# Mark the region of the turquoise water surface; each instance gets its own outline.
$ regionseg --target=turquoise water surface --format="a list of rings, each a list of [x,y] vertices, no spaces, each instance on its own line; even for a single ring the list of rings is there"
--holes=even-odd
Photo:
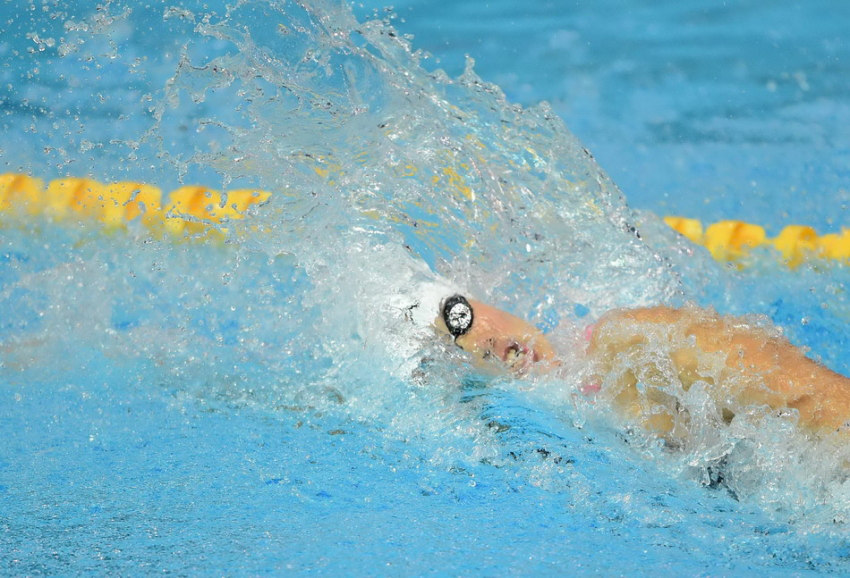
[[[224,189],[255,186],[274,193],[220,243],[159,238],[136,222],[119,232],[48,216],[0,215],[0,572],[7,575],[148,574],[490,575],[513,574],[691,575],[848,573],[850,496],[843,448],[814,443],[780,417],[703,432],[690,447],[672,450],[625,427],[613,414],[575,397],[581,371],[522,379],[481,375],[454,347],[404,325],[394,298],[411,290],[412,278],[440,276],[539,325],[569,355],[571,332],[612,307],[658,303],[710,305],[725,313],[763,315],[830,367],[849,374],[847,267],[819,262],[791,270],[765,250],[739,270],[718,263],[668,230],[657,216],[674,212],[709,220],[736,217],[763,223],[772,234],[791,221],[836,231],[846,222],[850,49],[841,29],[841,7],[816,2],[781,6],[753,0],[719,9],[705,3],[491,4],[407,2],[384,8],[314,0],[302,2],[108,2],[91,9],[18,1],[0,7],[1,172],[24,172],[47,179],[70,175],[154,183],[168,190],[189,182]]]

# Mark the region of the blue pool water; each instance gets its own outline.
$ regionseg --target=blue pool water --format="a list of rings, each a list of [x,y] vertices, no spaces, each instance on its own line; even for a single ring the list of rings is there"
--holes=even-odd
[[[408,291],[407,276],[437,273],[547,329],[562,347],[569,346],[569,331],[615,305],[693,301],[726,312],[764,314],[826,365],[849,374],[847,267],[817,262],[791,271],[765,250],[740,271],[718,264],[668,231],[656,216],[674,212],[710,220],[734,216],[762,223],[773,233],[794,220],[835,231],[846,222],[850,46],[842,33],[842,7],[822,2],[780,7],[754,0],[719,9],[697,1],[638,7],[614,1],[584,5],[497,3],[397,3],[393,9],[314,2],[106,3],[94,9],[15,1],[0,7],[1,171],[19,171],[50,179],[70,174],[110,181],[133,179],[171,188],[190,182],[226,189],[253,185],[276,193],[221,243],[158,239],[136,222],[125,231],[101,231],[96,225],[9,213],[0,216],[0,566],[3,574],[449,574],[787,574],[848,573],[850,493],[844,469],[846,450],[806,439],[777,419],[756,428],[711,431],[678,453],[624,429],[606,410],[573,399],[579,376],[515,379],[479,375],[447,344],[411,334],[384,299]],[[725,464],[725,484],[712,482],[719,460]]]
[[[770,2],[747,0],[720,5],[710,1],[647,3],[613,0],[589,3],[540,2],[531,7],[519,2],[496,2],[484,11],[476,3],[407,0],[393,3],[402,30],[413,34],[416,47],[428,50],[452,73],[462,72],[465,54],[474,57],[478,74],[500,86],[512,101],[528,105],[546,99],[593,153],[634,205],[666,214],[692,214],[695,200],[701,217],[710,220],[739,218],[780,228],[789,222],[802,222],[827,229],[842,226],[841,218],[833,212],[847,202],[850,141],[848,95],[850,84],[845,33],[850,7],[825,0],[812,2]],[[791,194],[794,202],[776,204],[774,200]]]

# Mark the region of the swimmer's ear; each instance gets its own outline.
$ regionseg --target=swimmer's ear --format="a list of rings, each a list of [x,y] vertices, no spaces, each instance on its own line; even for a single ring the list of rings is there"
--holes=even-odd
[[[454,295],[445,300],[442,307],[442,317],[444,322],[450,333],[455,339],[467,333],[471,328],[474,318],[473,310],[467,299],[460,295]]]

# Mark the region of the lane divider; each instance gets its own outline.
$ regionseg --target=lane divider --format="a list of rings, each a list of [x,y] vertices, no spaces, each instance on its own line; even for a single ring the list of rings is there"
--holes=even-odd
[[[227,236],[227,222],[244,219],[250,207],[265,204],[273,196],[265,190],[239,189],[222,192],[200,186],[183,186],[165,195],[159,188],[145,183],[125,182],[105,184],[86,178],[63,178],[47,182],[22,174],[0,174],[0,215],[10,213],[34,216],[41,215],[57,220],[73,218],[97,221],[109,228],[120,228],[135,220],[155,233],[165,233],[177,236]],[[809,259],[827,259],[850,263],[850,229],[843,229],[841,233],[819,234],[810,226],[788,225],[775,237],[769,239],[764,228],[759,225],[732,220],[722,221],[705,226],[697,219],[669,216],[663,219],[672,228],[696,244],[705,246],[718,261],[741,262],[753,249],[764,247],[775,250],[789,266],[794,267]]]
[[[166,233],[178,236],[225,236],[228,231],[226,224],[231,221],[243,219],[251,206],[264,204],[272,196],[268,192],[251,189],[240,189],[221,192],[201,186],[183,186],[165,195],[156,187],[145,183],[125,182],[105,184],[86,178],[67,178],[52,180],[46,184],[40,179],[21,174],[0,174],[0,214],[11,213],[33,216],[42,215],[57,220],[76,218],[99,222],[109,228],[120,228],[136,220],[155,233]]]
[[[800,225],[788,225],[775,237],[769,239],[764,228],[758,225],[733,220],[721,221],[704,226],[699,220],[672,216],[663,219],[672,228],[693,242],[707,248],[716,260],[733,262],[739,261],[756,248],[765,247],[776,250],[790,267],[797,267],[806,260],[817,259],[827,259],[847,263],[850,259],[850,229],[843,229],[841,233],[818,234],[812,227]]]

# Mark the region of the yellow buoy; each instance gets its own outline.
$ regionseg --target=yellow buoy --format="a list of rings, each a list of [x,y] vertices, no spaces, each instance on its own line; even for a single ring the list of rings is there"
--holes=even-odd
[[[721,260],[733,260],[741,258],[748,250],[764,244],[767,238],[764,228],[760,226],[733,220],[728,220],[712,224],[707,227],[705,233],[705,245],[715,258]]]
[[[57,220],[71,218],[100,222],[108,228],[117,228],[136,220],[156,234],[164,231],[177,236],[189,235],[196,238],[221,238],[229,233],[227,223],[245,218],[252,206],[260,206],[271,198],[271,192],[253,189],[239,189],[222,192],[200,185],[183,186],[165,195],[159,188],[145,183],[123,182],[104,184],[92,179],[70,177],[44,182],[27,174],[0,174],[0,212],[30,216],[44,215]],[[666,216],[664,220],[666,224],[696,244],[705,246],[716,260],[738,262],[754,248],[768,246],[774,248],[789,266],[794,267],[808,259],[823,258],[845,262],[850,261],[850,229],[819,236],[812,227],[801,225],[788,225],[773,239],[768,238],[762,226],[735,220],[726,220],[703,226],[701,220],[678,216]],[[463,176],[451,167],[445,167],[441,175],[434,176],[436,182],[445,179],[447,186],[470,198],[475,195]]]

